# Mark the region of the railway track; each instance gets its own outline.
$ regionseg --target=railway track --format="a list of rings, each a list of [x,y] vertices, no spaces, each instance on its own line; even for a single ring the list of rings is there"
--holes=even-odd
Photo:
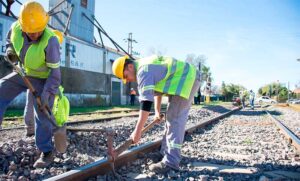
[[[71,170],[71,171],[55,177],[53,177],[47,180],[71,180],[80,178],[80,180],[84,180],[97,175],[101,174],[105,174],[111,171],[109,160],[108,161],[106,157],[95,162],[75,170]],[[130,150],[121,155],[120,156],[116,161],[115,164],[116,168],[120,167],[126,163],[132,161],[137,158],[140,153],[146,154],[144,153],[150,152],[158,148],[160,145],[161,140],[159,139],[154,141],[146,143]],[[207,121],[205,121],[197,125],[196,123],[188,125],[187,132],[191,133],[199,127],[204,126],[224,117],[226,117],[238,109],[233,109],[235,110],[229,111],[227,112]]]
[[[138,109],[121,109],[123,110],[99,111],[93,112],[81,113],[71,114],[69,118],[69,120],[66,124],[67,126],[71,126],[76,125],[88,123],[108,121],[116,119],[119,119],[123,117],[137,117],[139,114]],[[23,129],[26,127],[23,125],[21,126],[17,126],[6,128],[1,129],[0,132],[3,131],[11,131],[19,129]],[[21,120],[24,118],[22,117],[14,117],[12,118],[5,118],[4,121],[14,121]],[[152,111],[151,115],[155,114]]]
[[[147,166],[152,163],[155,158],[151,158],[151,152],[156,151],[160,144],[160,140],[152,141],[131,149],[120,156],[116,161],[116,167],[119,168],[118,173],[123,180],[142,179],[159,179],[167,179],[176,180],[182,178],[193,180],[218,179],[222,180],[223,178],[231,180],[253,180],[266,178],[278,178],[288,180],[295,180],[300,179],[300,174],[296,172],[300,171],[300,158],[299,154],[300,150],[300,145],[299,138],[294,136],[290,131],[267,111],[261,110],[251,114],[251,111],[239,111],[235,109],[214,118],[198,124],[190,124],[185,131],[188,135],[185,145],[182,151],[184,157],[182,171],[178,172],[172,172],[165,175],[155,175],[147,170]],[[111,170],[108,159],[104,158],[85,166],[48,179],[53,180],[81,180],[112,180],[116,179],[109,174]],[[227,141],[221,142],[215,139],[216,143],[207,141],[217,135],[219,139],[222,133],[233,132],[232,137],[237,137],[232,143],[229,138]],[[268,148],[271,146],[279,147],[281,144],[285,145],[287,150],[278,157]],[[227,118],[225,118],[235,112],[240,116],[244,117],[257,115],[256,118],[241,120],[236,119],[236,114]],[[264,140],[264,134],[268,134],[273,136],[279,140],[274,143],[268,138]],[[279,128],[286,137],[287,141],[278,133]],[[292,154],[298,161],[293,164],[294,159],[288,159]],[[219,123],[211,125],[219,119]],[[240,130],[235,127],[245,127]],[[132,161],[132,165],[125,164]],[[200,152],[196,151],[201,149],[205,151]],[[268,160],[268,151],[271,152]],[[259,131],[259,127],[265,128]],[[279,163],[273,163],[278,159]],[[254,148],[259,145],[260,149]],[[255,159],[256,163],[250,161]],[[295,147],[289,146],[290,143]],[[267,148],[266,152],[262,151]],[[255,146],[251,148],[251,144]]]
[[[22,130],[16,130],[12,131],[0,132],[0,158],[0,179],[21,179],[28,178],[31,180],[41,180],[63,173],[81,166],[86,165],[95,161],[106,155],[106,136],[100,132],[68,132],[68,149],[66,154],[57,154],[53,164],[52,164],[51,169],[34,169],[32,166],[35,160],[38,158],[39,152],[36,148],[34,142],[34,138],[22,138],[23,134]],[[115,119],[108,122],[101,122],[81,124],[77,125],[78,128],[84,127],[85,128],[102,128],[100,129],[112,128],[116,131],[117,135],[115,138],[115,146],[126,140],[130,135],[136,123],[137,118],[131,117],[123,117],[120,119]],[[209,106],[202,109],[191,109],[189,116],[188,124],[194,124],[197,122],[202,122],[217,116],[228,111],[229,108],[218,106]],[[163,134],[164,129],[163,125],[156,125],[155,127],[147,132],[141,140],[141,143],[143,143],[154,140]],[[149,122],[152,118],[150,116]]]
[[[43,179],[56,180],[68,180],[68,178],[76,178],[75,180],[107,180],[115,180],[110,174],[110,168],[106,159],[104,158],[106,154],[106,138],[102,133],[76,132],[68,132],[69,142],[68,152],[62,155],[58,154],[54,164],[50,170],[30,170],[33,163],[29,163],[23,171],[24,165],[19,172],[32,180],[39,180]],[[208,167],[219,167],[218,170],[234,169],[238,169],[250,172],[251,168],[245,168],[244,164],[238,165],[231,165],[230,162],[222,163],[214,162],[212,158],[206,160],[201,157],[201,162],[188,159],[191,155],[184,156],[182,171],[179,173],[172,173],[166,176],[157,176],[147,170],[148,165],[155,160],[152,155],[153,151],[155,152],[159,146],[160,142],[157,138],[163,136],[163,126],[157,125],[142,138],[140,145],[131,149],[120,156],[116,163],[118,168],[117,172],[121,175],[123,180],[131,180],[135,178],[146,179],[175,179],[179,177],[202,180],[194,174],[202,175],[205,178],[213,178],[217,180],[218,176],[212,177],[212,173],[205,168],[203,171],[195,170],[199,165],[204,164]],[[190,135],[201,135],[208,132],[219,123],[211,126],[212,122],[218,120],[222,121],[237,115],[240,117],[252,117],[251,111],[239,111],[228,118],[224,118],[227,116],[229,109],[223,108],[213,108],[207,107],[200,110],[193,109],[190,111],[188,123],[186,132]],[[118,135],[115,139],[115,146],[123,142],[130,134],[135,124],[135,119],[123,117],[124,118],[113,120],[109,123],[98,122],[90,124],[90,128],[103,128],[112,127],[117,131]],[[221,172],[216,171],[213,173],[226,180],[231,177],[224,176]],[[38,154],[34,148],[34,142],[28,146],[33,148],[29,151],[34,152],[34,160]],[[262,110],[257,112],[258,116],[262,116],[264,120],[268,115]],[[296,154],[288,151],[287,156],[294,155],[294,160],[297,166],[298,158]],[[10,178],[15,175],[10,171],[2,178]],[[23,153],[19,156],[30,160],[33,157],[27,156]],[[1,140],[0,142],[0,181],[1,177]],[[196,145],[205,141],[205,139],[191,144]],[[186,144],[190,142],[191,136],[187,136]],[[25,169],[29,170],[30,175],[24,174]],[[256,170],[265,170],[264,168],[260,168],[252,167]],[[245,173],[240,173],[240,179],[244,177]],[[294,165],[291,169],[294,171],[297,170]],[[258,175],[259,171],[251,174]],[[183,148],[183,155],[187,151]],[[244,178],[253,178],[251,175]],[[13,147],[12,150],[19,149]],[[201,146],[198,150],[203,150]],[[240,122],[234,122],[236,125]],[[15,177],[19,179],[20,175]],[[201,154],[205,155],[206,151]],[[201,170],[205,167],[202,165]],[[271,125],[270,121],[267,125]],[[6,176],[10,174],[13,176]],[[48,176],[55,176],[50,178]],[[201,131],[209,129],[203,132]],[[139,170],[134,169],[139,168]]]
[[[109,114],[124,113],[135,112],[140,110],[138,109],[117,109],[115,110],[104,110],[88,112],[71,113],[70,116],[84,115],[86,115],[84,116],[93,114],[104,115]],[[13,121],[21,119],[23,119],[23,116],[18,116],[16,117],[10,117],[4,118],[3,122],[4,121]]]

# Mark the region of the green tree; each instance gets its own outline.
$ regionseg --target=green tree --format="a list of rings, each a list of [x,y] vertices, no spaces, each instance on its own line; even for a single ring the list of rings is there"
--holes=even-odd
[[[224,97],[224,101],[228,101],[226,96],[228,92],[226,88],[226,85],[224,81],[222,81],[221,89],[221,93]]]
[[[270,96],[272,98],[276,99],[281,102],[284,102],[288,97],[288,91],[286,87],[281,83],[273,82],[268,84],[267,84],[259,88],[259,89],[258,93],[262,96]],[[278,98],[277,96],[278,94]]]
[[[228,84],[227,86],[223,80],[221,88],[221,92],[225,99],[225,101],[231,101],[234,95],[235,96],[240,96],[240,92],[243,92],[247,89],[243,86],[230,83],[231,84]]]
[[[186,62],[187,62],[194,65],[199,71],[199,67],[201,67],[201,78],[200,87],[202,87],[204,83],[205,82],[206,82],[208,77],[210,76],[211,80],[213,80],[211,70],[210,72],[210,67],[206,65],[206,63],[207,57],[204,55],[198,55],[198,56],[194,54],[188,54],[186,57]]]

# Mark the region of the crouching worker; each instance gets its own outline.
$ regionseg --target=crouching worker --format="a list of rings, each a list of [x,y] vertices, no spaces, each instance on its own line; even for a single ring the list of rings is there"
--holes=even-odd
[[[37,147],[42,153],[39,159],[34,163],[34,167],[41,168],[49,166],[54,161],[54,146],[52,140],[54,126],[51,124],[46,115],[42,110],[48,109],[51,110],[53,105],[54,99],[61,81],[61,75],[59,65],[60,60],[59,41],[54,32],[47,27],[49,17],[42,6],[38,2],[32,1],[26,1],[21,7],[19,18],[16,22],[12,24],[11,28],[7,36],[7,56],[10,61],[15,62],[19,60],[24,69],[28,79],[36,90],[38,95],[41,99],[42,104],[40,108],[37,104],[36,99],[34,99],[35,125],[35,139]],[[0,122],[3,118],[4,112],[11,101],[21,93],[26,91],[27,88],[22,78],[14,72],[0,79]]]
[[[141,103],[138,121],[134,130],[131,136],[134,142],[138,143],[141,137],[141,132],[148,117],[153,101],[154,103],[155,117],[159,118],[161,104],[162,94],[168,95],[169,99],[166,115],[166,122],[165,133],[160,152],[163,157],[160,162],[150,165],[149,169],[157,173],[165,173],[172,169],[175,170],[179,170],[179,165],[181,158],[180,150],[184,139],[185,131],[185,127],[191,105],[195,94],[199,88],[200,84],[200,75],[194,66],[185,62],[169,57],[152,56],[134,61],[125,56],[119,58],[114,61],[112,68],[113,73],[125,83],[128,82],[137,82],[140,96],[139,98]]]

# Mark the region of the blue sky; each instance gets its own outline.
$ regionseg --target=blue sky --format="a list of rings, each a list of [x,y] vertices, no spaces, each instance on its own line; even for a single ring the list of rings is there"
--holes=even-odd
[[[129,32],[133,32],[133,38],[139,42],[134,45],[134,51],[139,51],[143,57],[151,54],[151,48],[160,51],[165,55],[173,56],[179,59],[185,59],[187,54],[193,53],[197,55],[204,54],[207,58],[206,64],[211,67],[212,75],[214,79],[214,84],[221,85],[221,82],[240,84],[247,88],[256,90],[265,84],[277,81],[278,80],[282,83],[290,82],[290,86],[293,90],[295,84],[300,82],[300,62],[295,61],[300,57],[300,1],[296,0],[242,0],[184,0],[113,0],[96,0],[96,11],[95,15],[103,27],[110,35],[113,39],[127,50],[127,44],[122,40],[127,37]],[[48,8],[48,1],[42,0],[40,2]]]

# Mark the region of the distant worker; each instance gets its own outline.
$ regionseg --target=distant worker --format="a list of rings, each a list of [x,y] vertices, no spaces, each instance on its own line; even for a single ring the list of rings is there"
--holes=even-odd
[[[251,107],[252,111],[254,108],[255,93],[251,90],[250,91],[249,100]]]
[[[122,79],[124,83],[129,82],[137,82],[140,96],[139,99],[141,103],[138,121],[134,130],[131,135],[131,137],[136,144],[141,140],[141,132],[144,125],[148,118],[152,104],[154,101],[155,118],[159,118],[162,98],[162,94],[169,96],[169,101],[166,112],[166,128],[160,152],[163,157],[160,162],[150,165],[149,169],[157,173],[165,173],[171,170],[179,170],[179,165],[181,158],[180,152],[184,138],[185,132],[185,127],[188,117],[189,110],[193,101],[195,94],[199,88],[200,84],[200,74],[194,66],[186,62],[177,60],[171,57],[161,56],[155,56],[143,58],[136,61],[131,60],[128,56],[121,57],[115,60],[112,67],[113,74]]]
[[[131,87],[130,94],[130,100],[131,106],[134,106],[135,100],[136,92],[133,87],[132,89]]]
[[[201,92],[199,88],[198,93],[197,99],[199,106],[201,103]]]
[[[198,92],[196,92],[194,96],[194,104],[197,105],[198,103]]]
[[[35,139],[38,149],[42,152],[40,158],[32,165],[36,168],[42,168],[46,167],[52,163],[54,159],[54,146],[52,142],[53,128],[45,113],[41,111],[47,108],[52,109],[55,94],[58,90],[61,81],[60,64],[60,48],[58,40],[53,31],[47,27],[49,16],[40,3],[33,1],[26,1],[21,7],[20,14],[18,20],[12,24],[11,28],[7,36],[7,48],[6,53],[9,60],[16,63],[19,59],[23,67],[28,78],[33,85],[41,99],[43,107],[39,108],[34,98],[35,123],[36,123],[35,131],[36,135]],[[27,88],[22,79],[18,74],[14,72],[0,79],[0,120],[2,123],[3,116],[7,107],[11,101],[21,93],[27,90]]]

